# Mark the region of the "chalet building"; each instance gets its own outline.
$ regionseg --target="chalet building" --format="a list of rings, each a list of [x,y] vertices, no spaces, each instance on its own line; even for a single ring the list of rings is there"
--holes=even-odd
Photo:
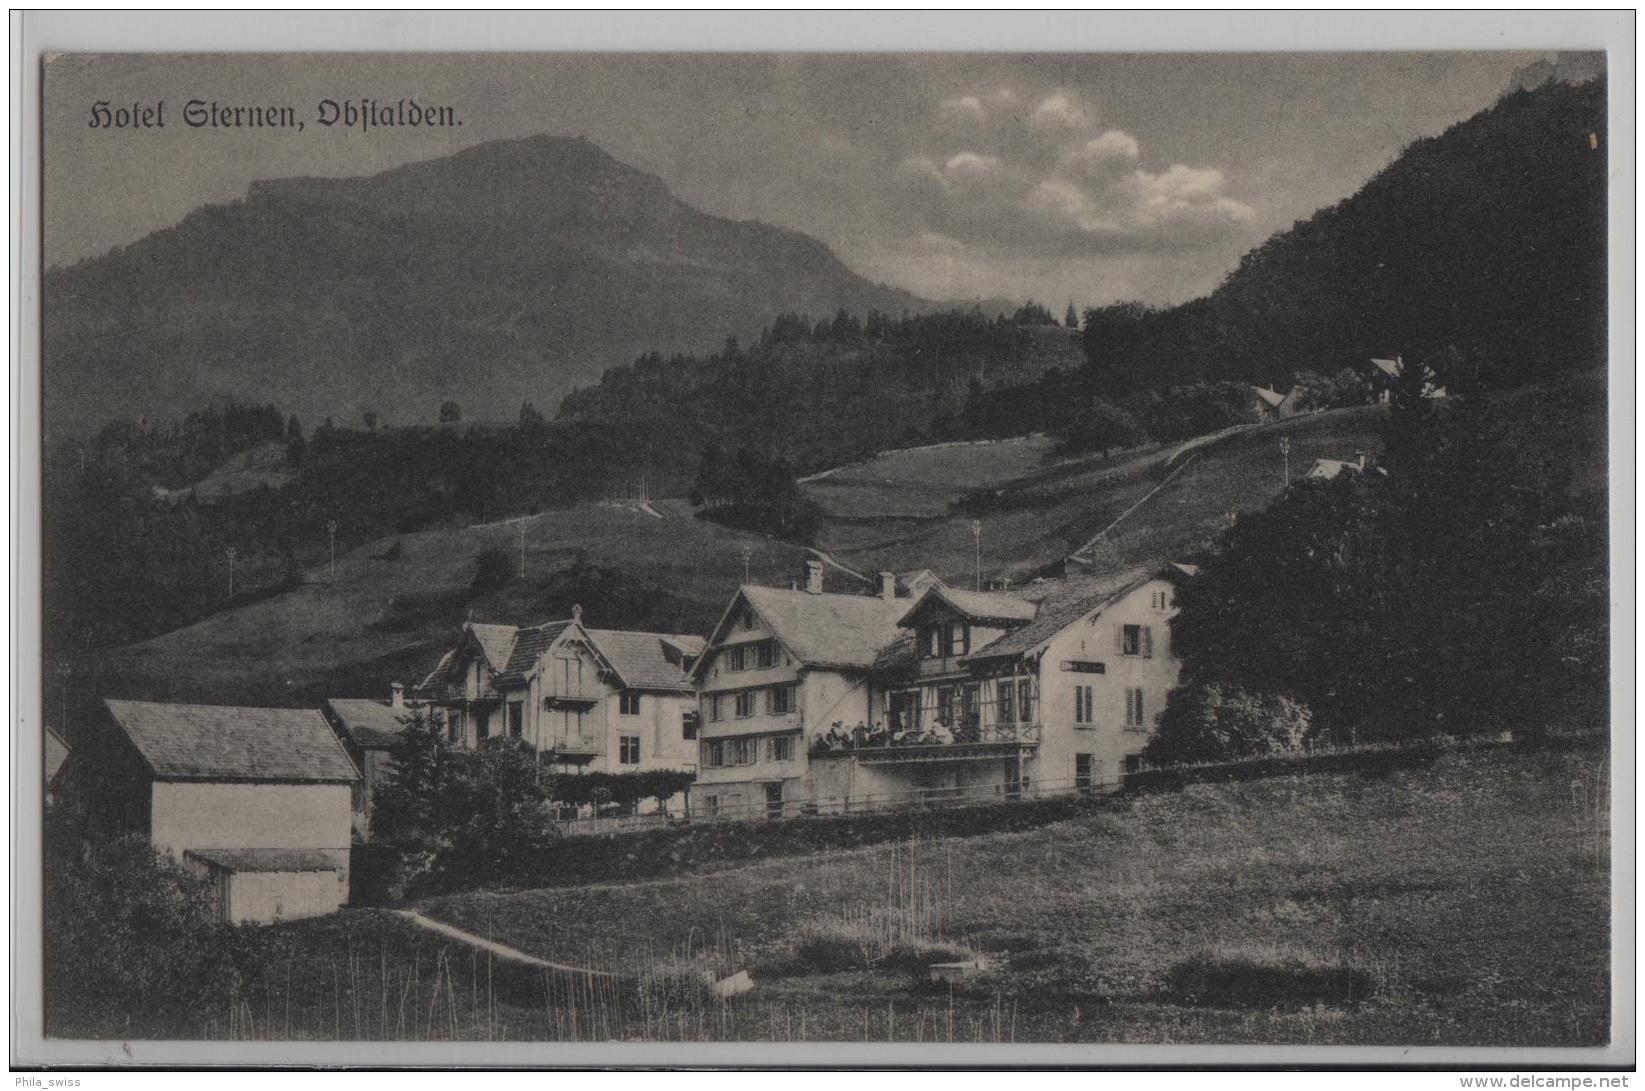
[[[880,595],[829,594],[822,589],[821,566],[812,561],[804,591],[742,586],[718,624],[697,671],[704,722],[700,773],[692,792],[694,813],[778,816],[812,808],[867,807],[941,797],[981,798],[1096,788],[1135,767],[1179,671],[1168,637],[1177,583],[1193,574],[1190,566],[1032,584],[1008,593],[962,591],[935,582],[912,598],[897,598],[894,577],[882,573]]]
[[[1258,407],[1264,419],[1280,419],[1296,415],[1301,392],[1299,387],[1294,386],[1286,395],[1265,387],[1252,387],[1258,402]]]
[[[368,840],[372,803],[376,790],[388,777],[392,764],[391,751],[398,742],[404,729],[413,719],[416,711],[406,703],[403,684],[396,682],[390,686],[390,699],[386,702],[363,698],[333,698],[326,701],[322,711],[338,735],[362,775],[353,792],[354,833],[357,839]]]
[[[438,718],[451,745],[473,749],[487,738],[504,735],[525,740],[546,764],[563,773],[692,770],[698,762],[698,706],[690,674],[705,646],[701,636],[595,629],[584,626],[580,607],[574,607],[571,618],[530,627],[466,623],[456,644],[415,691],[416,700]]]
[[[879,679],[889,713],[885,732],[861,745],[856,739],[838,747],[825,737],[814,758],[822,763],[849,763],[849,772],[833,779],[848,781],[853,792],[981,796],[1072,792],[1115,783],[1122,773],[1134,770],[1181,669],[1170,648],[1169,622],[1176,612],[1176,586],[1194,570],[1173,564],[1162,571],[1136,570],[1116,576],[1078,577],[1029,585],[1009,593],[978,593],[930,588],[901,619],[912,638]]]
[[[879,575],[879,595],[826,592],[821,562],[808,561],[804,588],[784,589],[750,585],[740,587],[718,623],[695,670],[702,724],[698,778],[691,791],[693,814],[794,814],[833,786],[817,784],[809,753],[810,744],[833,724],[871,723],[883,718],[884,711],[871,680],[883,654],[902,635],[897,625],[910,602],[897,596],[897,578],[888,572]]]
[[[102,748],[106,793],[100,803],[144,832],[154,846],[213,879],[219,917],[228,923],[261,922],[328,914],[347,900],[353,788],[360,778],[355,766],[324,717],[314,710],[227,707],[106,700],[113,745]]]

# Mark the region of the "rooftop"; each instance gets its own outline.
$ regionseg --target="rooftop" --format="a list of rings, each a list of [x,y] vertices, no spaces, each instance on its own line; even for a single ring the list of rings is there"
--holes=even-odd
[[[105,706],[158,779],[329,782],[354,782],[360,777],[334,731],[319,711],[311,709],[274,709],[107,700]]]
[[[807,665],[867,670],[875,665],[882,652],[904,634],[897,625],[907,608],[906,600],[888,600],[875,596],[810,592],[745,584],[739,591],[788,650]]]
[[[250,849],[187,849],[185,854],[217,867],[233,872],[308,872],[341,870],[338,862],[328,854],[319,850],[254,848]]]
[[[413,710],[406,708],[395,709],[380,701],[362,698],[334,698],[326,700],[326,707],[332,717],[349,735],[355,744],[363,749],[377,750],[389,748],[397,742],[404,728],[414,715]]]

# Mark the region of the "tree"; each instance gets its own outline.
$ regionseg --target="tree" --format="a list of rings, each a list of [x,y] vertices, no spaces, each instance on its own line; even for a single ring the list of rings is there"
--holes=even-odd
[[[1065,327],[1071,329],[1078,329],[1080,323],[1078,314],[1072,301],[1070,301],[1065,312],[1064,323]]]
[[[365,428],[368,433],[375,433],[378,422],[378,416],[376,412],[368,410],[362,414],[362,422]]]
[[[432,711],[426,708],[417,710],[389,751],[389,774],[377,787],[373,798],[370,825],[374,839],[395,845],[406,851],[426,851],[435,843],[441,823],[438,807],[451,753]]]
[[[448,400],[441,405],[439,412],[439,424],[454,424],[461,422],[461,410],[459,404],[454,400]]]
[[[1148,434],[1130,413],[1103,399],[1092,399],[1061,431],[1064,451],[1069,454],[1077,454],[1100,450],[1105,457],[1113,449],[1135,446],[1148,440]]]
[[[1269,694],[1255,694],[1238,687],[1212,683],[1178,687],[1171,694],[1156,732],[1143,752],[1147,761],[1160,765],[1206,761],[1222,761],[1299,751],[1312,732],[1312,716],[1305,705],[1288,697]]]

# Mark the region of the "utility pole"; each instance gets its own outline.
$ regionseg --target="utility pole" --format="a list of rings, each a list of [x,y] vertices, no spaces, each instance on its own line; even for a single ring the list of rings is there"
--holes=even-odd
[[[981,554],[980,550],[981,528],[980,520],[974,518],[971,522],[971,527],[974,539],[976,563],[975,589],[981,592]]]
[[[751,582],[750,575],[751,547],[745,544],[742,548],[743,570],[744,577],[743,582],[746,585]]]
[[[338,524],[335,518],[327,521],[329,560],[329,571],[328,580],[334,581],[335,573],[335,535]]]
[[[1288,489],[1289,481],[1289,461],[1290,441],[1289,437],[1280,437],[1279,444],[1284,464],[1284,484]]]
[[[523,517],[519,524],[520,571],[519,574],[522,578],[526,575],[526,527]]]
[[[233,597],[234,581],[234,566],[238,551],[236,547],[231,546],[226,549],[226,555],[228,563],[228,599],[231,601]]]

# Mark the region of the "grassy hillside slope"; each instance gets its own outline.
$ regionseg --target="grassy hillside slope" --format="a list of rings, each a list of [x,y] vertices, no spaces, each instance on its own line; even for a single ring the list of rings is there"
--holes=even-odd
[[[742,549],[751,549],[750,570],[756,581],[777,582],[801,571],[805,550],[693,518],[684,504],[658,502],[659,519],[633,505],[583,505],[487,526],[421,532],[378,541],[338,556],[334,577],[322,566],[298,589],[214,615],[204,621],[121,650],[108,659],[94,685],[103,694],[220,702],[312,703],[329,695],[385,695],[391,679],[415,684],[430,669],[464,620],[523,623],[567,616],[573,603],[582,605],[589,624],[706,633],[742,578]],[[525,532],[527,574],[494,591],[473,588],[476,559],[486,549],[500,549],[518,563],[521,526]]]
[[[923,999],[901,975],[866,971],[809,973],[794,964],[796,937],[886,910],[892,884],[918,875],[943,938],[984,953],[997,967],[981,998],[960,999],[961,1023],[1006,998],[1018,1041],[1593,1045],[1607,1038],[1609,925],[1606,766],[1601,753],[1497,753],[1456,754],[1381,778],[1350,774],[1283,778],[1142,796],[1095,806],[1089,815],[1034,831],[918,844],[842,851],[729,869],[685,879],[579,888],[460,895],[433,900],[422,911],[547,959],[633,970],[686,950],[719,947],[761,983],[737,1020],[757,1028],[769,1009],[806,1012],[811,1039],[857,1037],[867,1011],[883,1036],[891,1008],[912,1027]],[[1236,966],[1277,986],[1267,1002],[1239,1002],[1186,992],[1197,967]],[[1285,1010],[1287,978],[1298,987],[1322,967],[1356,971],[1368,995]]]

